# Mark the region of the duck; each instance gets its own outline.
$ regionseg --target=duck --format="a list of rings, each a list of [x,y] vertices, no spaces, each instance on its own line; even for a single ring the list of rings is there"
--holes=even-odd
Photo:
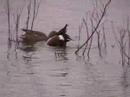
[[[57,32],[53,31],[49,34],[47,42],[47,45],[52,46],[66,47],[67,41],[68,43],[71,39],[72,40],[68,34],[66,34],[67,30],[67,28],[68,24],[67,23],[64,27]]]
[[[20,38],[22,39],[22,43],[27,44],[33,44],[40,41],[47,41],[48,38],[47,35],[42,32],[38,31],[36,31],[28,29],[23,29],[21,30],[25,32]]]
[[[21,30],[25,32],[25,34],[23,34],[21,38],[22,38],[22,42],[25,44],[33,44],[40,41],[46,41],[46,44],[50,46],[54,46],[65,47],[68,41],[69,42],[71,40],[72,40],[68,34],[66,34],[67,30],[67,28],[68,24],[66,24],[63,28],[58,31],[51,31],[48,36],[42,32],[38,31],[36,31],[28,29],[23,29]]]

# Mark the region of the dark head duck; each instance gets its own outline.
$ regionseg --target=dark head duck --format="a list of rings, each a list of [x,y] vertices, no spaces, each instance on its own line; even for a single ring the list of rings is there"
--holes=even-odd
[[[54,46],[65,47],[67,42],[69,42],[71,39],[69,35],[67,33],[66,35],[67,29],[67,25],[68,27],[67,23],[64,27],[57,32],[55,31],[50,32],[50,35],[49,33],[48,38],[44,33],[37,31],[35,31],[27,29],[21,29],[26,33],[20,38],[22,38],[22,42],[25,44],[33,44],[40,41],[47,41],[47,45],[52,46]]]
[[[71,39],[69,35],[67,33],[66,35],[67,29],[67,25],[68,27],[67,23],[62,29],[57,32],[51,32],[48,37],[47,44],[47,45],[52,46],[54,46],[65,47],[67,42],[69,42]],[[51,37],[50,38],[50,36],[51,36]]]

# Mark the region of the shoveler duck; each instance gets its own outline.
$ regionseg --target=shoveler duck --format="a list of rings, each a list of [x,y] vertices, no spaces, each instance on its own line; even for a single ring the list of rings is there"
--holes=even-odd
[[[54,31],[49,34],[47,42],[47,45],[52,46],[54,46],[65,47],[67,42],[70,42],[68,41],[72,40],[68,34],[66,34],[67,30],[67,25],[68,27],[67,23],[62,29],[57,32]]]
[[[27,29],[23,29],[21,30],[25,32],[25,34],[20,38],[22,38],[22,42],[26,44],[30,44],[35,43],[39,41],[47,41],[47,45],[52,46],[56,46],[63,47],[64,46],[65,48],[67,41],[68,43],[71,39],[69,35],[67,33],[66,35],[67,29],[67,25],[68,27],[67,23],[62,29],[57,32],[55,31],[50,32],[50,33],[47,37],[44,33],[37,31],[35,31]]]
[[[45,34],[39,31],[35,31],[27,29],[23,29],[21,30],[25,32],[25,34],[21,36],[22,40],[23,43],[27,44],[31,44],[35,43],[39,41],[46,41],[48,38]]]

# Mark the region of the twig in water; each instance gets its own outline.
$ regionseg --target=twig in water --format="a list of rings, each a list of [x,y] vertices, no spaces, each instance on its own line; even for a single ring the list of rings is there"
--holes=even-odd
[[[104,8],[101,16],[98,22],[93,31],[87,40],[75,51],[75,55],[76,54],[78,53],[81,48],[82,50],[82,47],[84,47],[95,33],[97,30],[100,24],[104,17],[106,13],[107,8],[109,5],[111,1],[112,0],[109,0],[106,4]]]

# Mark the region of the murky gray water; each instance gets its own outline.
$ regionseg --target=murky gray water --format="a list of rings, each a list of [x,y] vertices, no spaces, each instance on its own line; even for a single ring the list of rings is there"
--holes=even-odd
[[[41,31],[47,34],[52,30],[58,30],[63,27],[66,23],[69,24],[68,32],[67,33],[72,36],[73,40],[68,44],[66,49],[59,48],[55,48],[47,46],[45,42],[40,42],[35,45],[34,48],[25,48],[20,45],[19,49],[15,49],[15,43],[13,43],[11,47],[8,46],[7,35],[8,37],[7,31],[8,33],[7,26],[7,17],[5,11],[5,7],[4,0],[0,0],[0,32],[0,97],[130,97],[130,68],[125,74],[123,71],[120,60],[119,48],[115,44],[113,35],[108,29],[107,36],[108,34],[107,43],[108,43],[107,54],[104,58],[100,58],[97,53],[97,49],[92,49],[90,61],[74,54],[77,44],[78,27],[81,21],[81,19],[87,11],[91,9],[91,1],[89,0],[42,0],[39,10],[38,16],[36,20],[34,29]],[[123,25],[123,20],[128,16],[130,16],[130,0],[112,0],[107,17],[108,20],[113,21],[118,25]],[[16,11],[15,5],[17,7],[21,7],[26,4],[22,0],[16,1],[18,0],[12,0],[11,3],[14,8],[12,12]],[[26,27],[25,26],[24,18],[22,18],[20,28]],[[27,17],[23,14],[27,13],[23,11],[22,17]],[[23,31],[19,31],[21,35]],[[115,45],[114,48],[111,46]],[[12,32],[15,30],[13,28]]]

